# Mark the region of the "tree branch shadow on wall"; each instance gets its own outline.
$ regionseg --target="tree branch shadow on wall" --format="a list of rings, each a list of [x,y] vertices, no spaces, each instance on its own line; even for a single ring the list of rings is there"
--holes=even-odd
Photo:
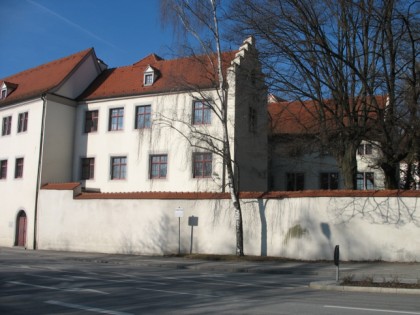
[[[420,228],[420,218],[417,210],[419,207],[419,198],[413,198],[414,203],[410,205],[406,202],[404,198],[398,197],[393,197],[389,198],[385,197],[370,197],[366,198],[356,197],[349,197],[347,198],[331,198],[329,202],[329,208],[334,210],[337,222],[349,222],[353,219],[358,217],[368,221],[374,224],[381,224],[402,226],[411,222]]]
[[[175,217],[172,217],[167,214],[163,214],[159,220],[153,220],[154,224],[149,224],[146,226],[143,224],[139,224],[139,229],[143,230],[143,234],[136,231],[132,232],[132,228],[120,232],[120,247],[117,253],[124,254],[152,254],[156,255],[158,253],[163,254],[178,253],[178,222]]]

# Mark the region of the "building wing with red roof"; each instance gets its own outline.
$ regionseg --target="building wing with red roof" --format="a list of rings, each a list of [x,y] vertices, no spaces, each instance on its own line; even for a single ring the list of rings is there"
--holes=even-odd
[[[71,75],[80,64],[87,58],[94,53],[93,47],[74,54],[39,66],[2,79],[0,79],[0,86],[4,83],[7,87],[11,86],[12,87],[11,91],[7,93],[7,97],[0,99],[0,107],[3,106],[41,96],[43,94],[48,93],[52,93],[60,87]]]

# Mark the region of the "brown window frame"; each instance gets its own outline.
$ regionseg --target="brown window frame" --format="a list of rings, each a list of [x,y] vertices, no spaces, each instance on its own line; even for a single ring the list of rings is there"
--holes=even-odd
[[[24,162],[24,158],[16,158],[15,163],[15,178],[23,178]]]
[[[206,152],[196,152],[194,153],[193,154],[193,178],[210,178],[212,175],[213,162],[213,158],[212,153]],[[209,168],[206,167],[209,166]]]
[[[94,179],[94,174],[95,158],[91,158],[87,157],[81,159],[81,179],[83,180],[87,180]]]
[[[99,112],[98,110],[89,110],[85,112],[85,121],[84,132],[86,133],[97,132],[98,128],[98,124]]]

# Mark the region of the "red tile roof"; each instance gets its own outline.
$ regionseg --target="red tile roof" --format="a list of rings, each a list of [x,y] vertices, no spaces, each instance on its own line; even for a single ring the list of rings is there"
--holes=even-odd
[[[316,133],[320,131],[320,126],[319,117],[320,113],[319,108],[314,101],[283,101],[281,102],[274,102],[268,103],[268,111],[271,119],[270,132],[273,134],[293,134]],[[336,120],[333,114],[327,110],[322,111],[326,116],[326,123],[332,130],[337,123],[345,123],[346,119],[345,113],[343,113],[344,116],[343,121]],[[373,122],[377,117],[378,109],[376,105],[371,105],[367,114],[369,118],[373,118]],[[386,101],[386,96],[377,96],[376,99],[377,103],[380,108],[384,108]],[[333,102],[330,100],[326,100],[327,107],[334,109]],[[360,109],[360,118],[365,113]]]
[[[0,100],[0,107],[12,103],[40,96],[44,93],[52,90],[60,85],[83,59],[93,52],[93,48],[91,48],[74,54],[36,67],[5,78],[0,80],[0,86],[3,82],[15,84],[16,88],[13,92],[8,95],[6,99]]]
[[[158,93],[175,91],[190,90],[197,88],[201,89],[215,87],[217,83],[215,72],[208,56],[199,56],[182,58],[169,60],[165,60],[154,54],[152,54],[129,66],[110,69],[103,72],[78,99],[87,101],[106,98]],[[153,85],[144,86],[143,82],[144,76],[144,72],[149,66],[157,70],[158,75]],[[234,59],[236,51],[222,53],[223,67],[225,71],[230,66],[230,62]]]

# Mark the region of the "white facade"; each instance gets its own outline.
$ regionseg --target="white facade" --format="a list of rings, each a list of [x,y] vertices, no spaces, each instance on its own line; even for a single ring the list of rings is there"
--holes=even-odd
[[[85,189],[105,192],[162,191],[194,191],[221,192],[225,187],[225,166],[221,156],[214,151],[222,152],[222,124],[215,111],[211,113],[211,123],[192,125],[194,101],[206,100],[220,105],[215,86],[189,90],[175,85],[168,74],[168,64],[177,66],[177,60],[166,63],[155,54],[142,60],[161,62],[161,69],[150,66],[141,68],[141,63],[137,63],[130,68],[140,73],[134,80],[123,81],[131,86],[131,92],[116,96],[112,95],[112,87],[99,98],[81,97],[91,86],[107,86],[106,77],[111,70],[104,75],[105,65],[96,58],[94,51],[90,49],[10,77],[3,80],[2,86],[7,86],[8,90],[0,100],[0,119],[12,117],[11,133],[0,137],[0,160],[7,169],[7,175],[0,179],[0,197],[3,201],[0,216],[0,246],[23,246],[27,248],[36,248],[41,217],[38,201],[40,187],[46,183],[79,181]],[[235,175],[239,179],[241,190],[267,191],[266,113],[265,89],[262,81],[251,86],[244,82],[252,76],[261,75],[253,39],[248,39],[233,56],[225,68],[229,87],[227,111],[229,139],[235,164]],[[151,156],[165,155],[167,160],[165,177],[151,179]],[[135,123],[137,106],[151,105],[151,125],[146,128],[137,128]],[[194,176],[193,155],[208,162],[201,171],[208,171],[209,159],[212,171],[204,176]],[[97,111],[97,129],[87,133],[86,116],[89,111]],[[119,108],[121,126],[116,130],[111,130],[111,110]],[[23,132],[17,132],[18,116],[22,113],[27,113],[28,129]],[[153,90],[155,82],[170,82],[152,94],[147,89],[142,92],[134,92],[138,86],[146,86]],[[91,177],[82,176],[82,165],[88,159],[92,159]],[[18,158],[24,173],[15,178],[14,173]],[[121,177],[113,176],[114,167],[120,167]],[[200,133],[206,136],[206,140],[199,142],[195,136]],[[251,114],[259,119],[254,119],[252,129],[248,128]],[[145,72],[154,74],[147,80],[142,76]],[[255,150],[241,149],[250,143]],[[214,142],[212,147],[206,143],[209,139]],[[211,152],[211,159],[204,153]],[[124,92],[127,87],[119,85]],[[131,66],[122,68],[122,73]]]
[[[12,81],[14,88],[0,103],[0,121],[11,116],[11,126],[9,134],[1,134],[0,139],[0,161],[7,161],[7,175],[0,179],[0,197],[2,204],[0,215],[0,246],[22,246],[26,248],[36,248],[36,235],[39,187],[48,182],[67,182],[71,180],[72,174],[74,121],[76,110],[76,102],[70,99],[75,99],[92,81],[101,71],[93,50],[88,50],[60,60],[62,64],[73,65],[73,69],[64,71],[59,65],[56,71],[60,72],[55,80],[47,78],[51,69],[47,66],[41,66],[5,79]],[[19,129],[21,115],[26,115],[26,128]],[[8,102],[9,98],[13,99],[17,93],[17,101]],[[42,83],[29,81],[35,77]]]
[[[332,260],[335,245],[340,245],[341,260],[357,260],[361,261],[376,260],[408,262],[420,262],[420,238],[418,206],[418,196],[394,197],[393,192],[388,195],[370,196],[357,195],[353,196],[312,196],[296,193],[295,198],[277,196],[273,199],[250,197],[241,200],[243,212],[244,230],[244,250],[246,255],[285,257],[306,260]],[[152,199],[144,199],[141,195],[127,199],[95,199],[73,198],[73,190],[41,190],[40,202],[39,249],[131,254],[157,255],[178,253],[178,217],[174,214],[177,207],[184,209],[181,221],[181,253],[190,253],[191,228],[188,224],[190,216],[198,217],[198,225],[194,227],[192,253],[233,254],[235,250],[235,224],[232,206],[228,196],[224,199],[187,199],[178,194]]]
[[[193,178],[193,169],[192,156],[193,152],[206,152],[206,150],[193,149],[181,132],[188,135],[194,98],[188,93],[177,94],[137,96],[118,99],[86,102],[78,106],[75,128],[75,145],[73,173],[73,181],[81,181],[81,158],[94,158],[95,167],[94,178],[83,181],[83,185],[88,189],[98,189],[102,192],[164,191],[221,191],[221,182],[222,164],[220,156],[213,154],[213,176],[208,178]],[[168,155],[166,178],[150,179],[150,155]],[[136,106],[151,105],[151,128],[136,129],[135,124]],[[111,179],[111,158],[120,156],[127,157],[126,174],[125,179]],[[110,111],[115,108],[123,108],[123,130],[109,131]],[[98,130],[90,133],[84,133],[84,119],[86,111],[98,110]],[[202,132],[221,139],[221,128],[220,121],[213,117],[212,125],[198,126]],[[173,129],[166,123],[162,116],[169,118],[171,124],[176,124]],[[209,93],[215,99],[215,92]],[[187,122],[187,126],[183,126],[182,122]]]

